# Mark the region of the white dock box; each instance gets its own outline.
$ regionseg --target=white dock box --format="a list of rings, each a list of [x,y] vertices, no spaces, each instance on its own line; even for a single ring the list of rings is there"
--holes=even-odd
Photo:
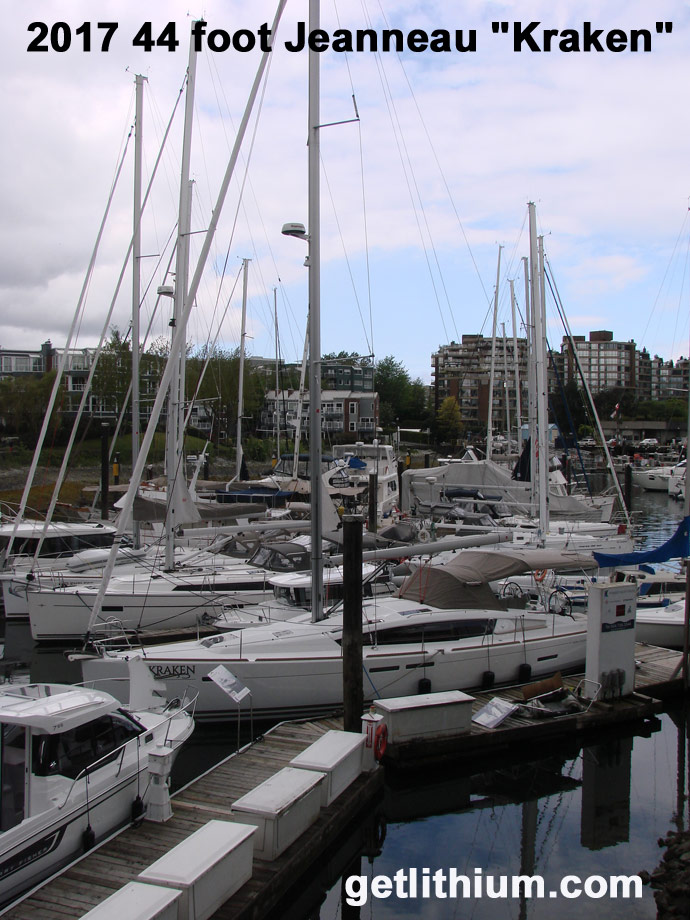
[[[597,697],[601,699],[617,698],[633,692],[635,675],[635,625],[638,590],[636,585],[623,583],[598,583],[589,585],[588,594],[585,682],[582,695],[589,699]]]
[[[82,916],[82,920],[134,920],[178,920],[178,903],[181,897],[181,891],[142,883],[134,881],[127,884]]]
[[[326,778],[321,786],[321,806],[326,807],[336,798],[358,777],[362,770],[362,753],[366,737],[361,733],[330,730],[289,762],[291,766],[324,773]]]
[[[206,920],[241,887],[251,878],[253,865],[253,839],[256,832],[256,826],[212,819],[137,876],[140,881],[179,890],[181,894],[176,920]],[[128,920],[132,920],[128,914],[122,914]]]
[[[232,804],[233,819],[257,826],[258,830],[255,840],[254,856],[267,860],[274,860],[295,841],[317,818],[320,810],[321,785],[325,778],[323,773],[304,770],[288,766],[282,769]]]
[[[387,737],[388,743],[402,743],[415,740],[428,740],[448,737],[469,732],[471,724],[473,697],[461,691],[446,691],[380,700],[374,700],[375,711],[384,716],[388,733]]]

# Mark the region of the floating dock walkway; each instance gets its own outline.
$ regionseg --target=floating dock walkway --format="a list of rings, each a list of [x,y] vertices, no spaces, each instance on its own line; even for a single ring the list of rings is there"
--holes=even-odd
[[[172,796],[173,817],[165,823],[147,823],[120,831],[2,913],[3,920],[76,920],[135,878],[150,865],[212,819],[228,821],[233,803],[289,764],[291,760],[331,729],[342,729],[340,718],[280,723],[255,742],[221,762]],[[504,748],[537,743],[566,734],[651,718],[664,708],[660,698],[682,693],[681,653],[639,644],[636,648],[635,692],[629,697],[611,702],[595,702],[586,712],[543,719],[528,718],[516,712],[494,729],[482,728],[473,723],[469,733],[434,744],[388,746],[384,761],[399,765],[418,765],[426,758],[491,755]],[[325,852],[357,822],[370,815],[383,787],[383,768],[370,773],[363,773],[329,805],[320,809],[319,818],[281,855],[271,861],[254,858],[253,876],[212,916],[217,920],[258,920],[278,905],[298,880],[322,861]],[[474,695],[474,712],[495,696],[514,701],[523,698],[520,687],[499,688]],[[579,676],[564,679],[567,687],[577,686]]]

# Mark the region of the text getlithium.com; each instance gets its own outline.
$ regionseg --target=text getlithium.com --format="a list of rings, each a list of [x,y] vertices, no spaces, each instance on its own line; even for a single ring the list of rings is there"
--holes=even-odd
[[[430,898],[451,899],[565,898],[574,899],[583,897],[591,899],[612,898],[642,898],[642,880],[637,876],[609,876],[591,875],[583,879],[574,875],[564,876],[556,888],[546,889],[543,876],[527,875],[485,875],[482,869],[475,869],[473,875],[460,874],[456,869],[401,868],[393,875],[375,875],[370,880],[367,876],[351,875],[345,879],[346,904],[356,907],[365,905],[370,897],[380,899],[392,897],[400,899]]]

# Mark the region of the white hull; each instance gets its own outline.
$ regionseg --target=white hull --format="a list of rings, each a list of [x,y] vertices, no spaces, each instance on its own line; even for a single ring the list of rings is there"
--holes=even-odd
[[[684,643],[685,599],[669,605],[650,609],[638,610],[636,621],[636,640],[665,648],[683,648]]]
[[[3,688],[0,706],[3,740],[0,749],[4,772],[0,801],[0,906],[52,875],[127,823],[144,815],[149,788],[148,753],[171,753],[172,759],[193,730],[193,719],[184,709],[122,712],[114,699],[98,712],[99,703],[92,704],[77,687],[59,685],[29,685]],[[43,705],[43,713],[23,723],[22,707],[34,713]],[[92,725],[99,743],[90,742],[86,724]],[[47,686],[49,691],[36,701],[35,689]],[[75,704],[67,697],[80,697]]]
[[[671,475],[672,467],[657,467],[659,468],[641,469],[633,469],[632,474],[632,483],[648,491],[653,491],[668,492]]]
[[[176,695],[188,687],[199,693],[195,718],[203,720],[236,719],[239,708],[244,717],[271,718],[314,715],[341,709],[343,700],[342,677],[342,657],[339,646],[327,636],[327,620],[323,627],[324,638],[319,649],[306,642],[301,651],[289,652],[283,641],[293,632],[299,646],[299,627],[294,620],[279,627],[260,627],[265,634],[265,651],[248,654],[242,647],[243,630],[234,634],[232,650],[222,636],[197,643],[179,643],[166,647],[149,647],[144,656],[154,679],[166,682],[169,694]],[[585,654],[585,631],[583,623],[557,617],[545,619],[548,624],[523,643],[519,619],[489,638],[457,639],[415,646],[386,644],[376,647],[365,645],[363,687],[365,701],[419,693],[421,678],[430,679],[432,691],[480,688],[486,672],[493,671],[495,683],[517,682],[523,664],[529,664],[534,678],[583,666]],[[126,675],[126,658],[108,657],[82,661],[84,680],[114,678]],[[252,692],[237,706],[207,675],[217,665],[223,665]],[[118,693],[118,684],[103,683],[110,693]],[[276,652],[271,649],[272,635],[278,639]]]
[[[97,844],[117,828],[125,825],[132,820],[132,807],[138,793],[147,783],[138,781],[138,772],[130,768],[117,784],[112,784],[112,777],[106,787],[97,793],[98,782],[91,782],[89,789],[89,806],[87,810],[83,792],[66,812],[56,816],[38,816],[31,827],[22,827],[2,833],[2,852],[0,856],[0,904],[5,903],[60,869],[84,853],[85,833],[90,826]]]
[[[169,592],[164,594],[148,593],[123,593],[107,592],[100,614],[92,628],[93,635],[110,635],[123,629],[155,630],[177,629],[209,623],[221,617],[224,609],[222,600],[214,593],[203,594],[191,591]],[[31,592],[27,594],[31,634],[35,641],[60,641],[83,638],[87,631],[96,595],[95,591],[85,589],[61,590]]]

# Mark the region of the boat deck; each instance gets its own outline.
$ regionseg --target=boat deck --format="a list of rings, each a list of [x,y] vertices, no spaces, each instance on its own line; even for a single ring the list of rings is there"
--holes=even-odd
[[[124,829],[2,913],[4,920],[65,920],[82,916],[210,819],[228,819],[232,802],[287,765],[290,760],[330,729],[343,727],[340,718],[281,723],[183,788],[172,797],[173,817],[163,825],[145,822],[139,827]],[[389,744],[385,759],[397,764],[419,765],[425,757],[429,763],[440,756],[490,755],[521,744],[537,745],[564,734],[611,728],[618,723],[647,720],[664,707],[659,697],[682,693],[679,652],[638,644],[635,693],[624,699],[593,704],[587,712],[536,720],[515,713],[494,729],[481,728],[473,723],[471,732],[444,743],[394,747]],[[215,913],[216,920],[256,920],[276,906],[298,880],[322,861],[324,853],[361,816],[370,812],[383,784],[383,770],[361,775],[333,804],[322,810],[318,819],[286,852],[272,862],[255,859],[253,877]],[[521,687],[508,687],[475,694],[474,712],[495,696],[515,700],[522,699]],[[565,678],[564,685],[575,688],[582,675]]]

